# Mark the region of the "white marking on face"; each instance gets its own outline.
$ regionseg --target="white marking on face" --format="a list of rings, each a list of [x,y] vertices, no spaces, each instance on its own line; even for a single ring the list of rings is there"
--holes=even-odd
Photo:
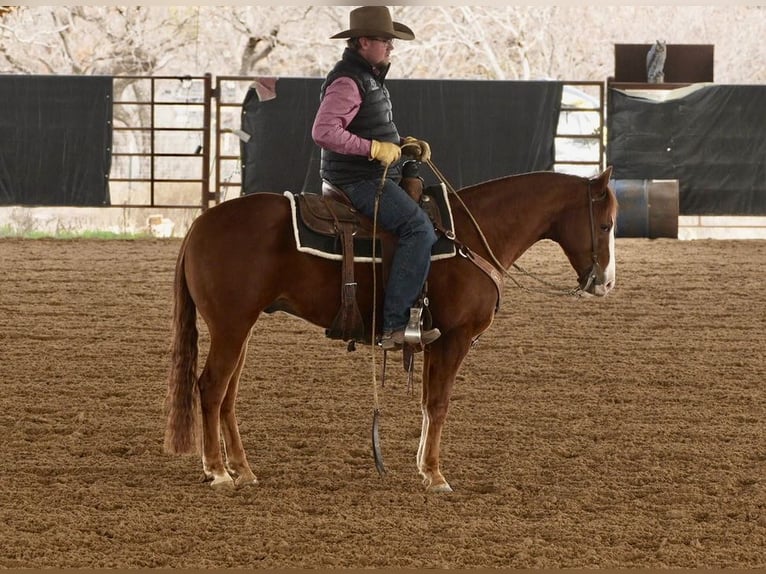
[[[614,285],[617,280],[617,265],[614,256],[614,226],[613,224],[612,229],[609,233],[609,263],[604,271],[604,295],[605,295],[614,288]]]
[[[598,287],[597,294],[602,296],[605,295],[614,288],[616,280],[616,270],[615,247],[615,229],[613,225],[609,237],[609,262],[604,273],[604,285]]]

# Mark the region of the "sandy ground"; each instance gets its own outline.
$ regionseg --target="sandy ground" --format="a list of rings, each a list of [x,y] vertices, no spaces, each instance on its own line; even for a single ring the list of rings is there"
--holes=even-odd
[[[122,241],[0,240],[0,422],[1,428],[0,567],[193,567],[197,568],[370,567],[651,567],[766,567],[766,440],[764,435],[766,360],[766,241],[618,240],[617,289],[606,300],[581,300],[524,291],[508,282],[502,310],[465,362],[457,385],[443,441],[443,469],[455,492],[449,495],[426,495],[414,468],[420,428],[419,389],[411,393],[397,364],[382,392],[382,448],[389,474],[379,478],[371,457],[372,357],[367,346],[349,354],[342,343],[325,339],[322,330],[285,315],[265,316],[255,326],[238,405],[243,440],[260,481],[255,488],[220,493],[198,482],[202,471],[197,457],[171,457],[162,452],[164,394],[169,352],[172,275],[179,239]],[[571,288],[574,276],[558,246],[544,242],[533,247],[519,262],[549,281]]]

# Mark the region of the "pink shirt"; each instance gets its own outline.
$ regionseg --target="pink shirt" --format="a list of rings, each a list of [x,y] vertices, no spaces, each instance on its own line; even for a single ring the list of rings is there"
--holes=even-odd
[[[317,145],[337,153],[370,157],[371,141],[360,137],[348,131],[347,127],[357,114],[362,102],[361,94],[355,81],[348,77],[342,76],[333,81],[327,88],[321,102],[312,127],[312,137]]]

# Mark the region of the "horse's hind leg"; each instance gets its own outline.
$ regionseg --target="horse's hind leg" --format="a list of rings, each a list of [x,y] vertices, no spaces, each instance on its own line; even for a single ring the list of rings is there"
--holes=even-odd
[[[257,480],[248,463],[239,432],[235,411],[235,405],[241,372],[244,365],[247,351],[248,343],[245,341],[235,370],[229,381],[228,388],[221,407],[221,421],[225,450],[227,471],[234,477],[237,487],[255,484]]]
[[[241,368],[240,362],[247,337],[247,333],[238,336],[231,333],[218,334],[211,333],[210,349],[205,366],[199,379],[200,402],[202,419],[202,461],[205,480],[211,481],[212,486],[234,486],[233,480],[225,468],[221,446],[221,408],[228,391],[229,386],[234,374]]]

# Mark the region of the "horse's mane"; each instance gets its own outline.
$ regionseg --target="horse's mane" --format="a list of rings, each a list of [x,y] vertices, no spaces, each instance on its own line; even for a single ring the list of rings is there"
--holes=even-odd
[[[536,171],[503,176],[461,188],[457,193],[460,200],[476,207],[483,205],[491,209],[493,204],[501,193],[503,204],[514,203],[520,208],[529,201],[544,195],[551,198],[564,189],[569,195],[579,189],[584,191],[588,189],[589,182],[598,180],[600,176],[595,176],[591,178],[573,174],[549,171]],[[605,208],[617,210],[617,199],[613,190],[607,186]]]
[[[502,176],[467,186],[457,190],[461,197],[465,197],[479,190],[496,186],[502,184],[506,193],[513,193],[521,189],[521,184],[528,185],[531,183],[535,183],[540,179],[550,179],[555,182],[569,180],[587,182],[588,178],[576,175],[558,172],[548,171],[534,171],[517,174]]]

